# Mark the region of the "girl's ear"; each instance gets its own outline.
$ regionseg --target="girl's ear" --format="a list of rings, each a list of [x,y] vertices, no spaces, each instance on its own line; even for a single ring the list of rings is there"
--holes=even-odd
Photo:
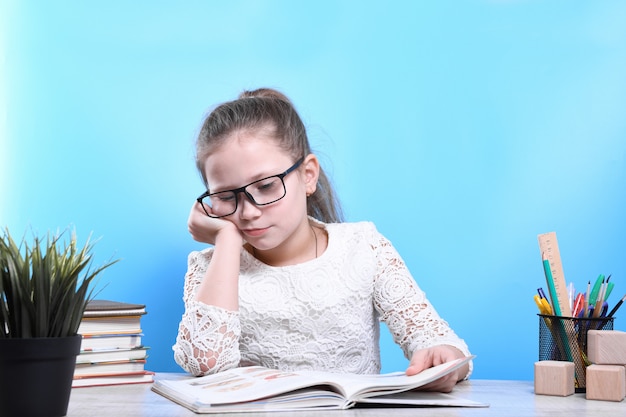
[[[317,158],[314,154],[310,154],[306,156],[302,164],[303,168],[303,176],[305,183],[305,187],[307,196],[312,195],[316,190],[320,169],[319,162]]]

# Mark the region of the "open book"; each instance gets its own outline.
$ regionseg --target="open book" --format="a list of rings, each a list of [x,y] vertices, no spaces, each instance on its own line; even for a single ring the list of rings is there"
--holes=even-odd
[[[407,376],[402,372],[376,375],[339,374],[326,372],[308,371],[289,372],[274,370],[258,366],[236,368],[213,375],[179,380],[157,380],[152,387],[154,391],[184,406],[197,413],[208,413],[313,410],[346,409],[354,406],[358,403],[380,404],[384,405],[484,407],[488,405],[454,397],[447,394],[411,391],[438,379],[467,363],[472,357],[468,357],[443,364],[426,370],[414,376]]]

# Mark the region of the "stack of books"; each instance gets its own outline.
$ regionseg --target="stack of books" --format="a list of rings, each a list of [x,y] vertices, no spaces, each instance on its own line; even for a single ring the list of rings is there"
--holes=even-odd
[[[77,360],[72,387],[77,387],[145,383],[153,382],[153,372],[145,370],[145,366],[148,348],[142,344],[142,338],[141,317],[146,314],[145,305],[105,300],[91,300],[88,304],[83,316],[78,332],[83,336],[80,353]]]

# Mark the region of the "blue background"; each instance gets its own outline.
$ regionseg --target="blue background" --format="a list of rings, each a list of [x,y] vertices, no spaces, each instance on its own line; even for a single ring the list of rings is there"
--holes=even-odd
[[[156,371],[179,371],[171,352],[183,307],[181,298],[187,253],[203,247],[191,240],[186,227],[188,211],[203,187],[193,163],[193,143],[203,118],[213,104],[234,98],[242,89],[266,86],[281,89],[293,100],[309,128],[311,142],[337,187],[349,221],[370,220],[393,242],[439,312],[468,343],[476,358],[474,378],[532,379],[532,366],[538,355],[538,321],[532,295],[545,283],[537,240],[538,233],[557,232],[566,278],[580,289],[600,274],[612,274],[615,289],[609,301],[613,304],[626,292],[626,24],[626,2],[620,1],[370,1],[185,1],[111,1],[107,2],[0,0],[1,53],[0,116],[0,222],[16,235],[73,227],[83,241],[92,233],[97,239],[96,264],[114,257],[123,260],[102,274],[100,297],[147,304],[144,320],[145,341],[151,348],[147,368]],[[404,369],[406,362],[387,334],[382,335],[384,371]],[[622,309],[615,326],[625,330],[625,313]]]

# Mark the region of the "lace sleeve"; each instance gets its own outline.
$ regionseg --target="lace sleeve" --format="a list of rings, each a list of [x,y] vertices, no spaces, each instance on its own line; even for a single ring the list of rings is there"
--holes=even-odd
[[[395,341],[402,349],[406,358],[410,360],[416,350],[444,344],[456,347],[466,355],[471,355],[465,342],[456,335],[447,322],[442,319],[427,299],[425,293],[419,288],[399,254],[388,240],[378,233],[373,240],[373,248],[377,256],[379,272],[374,284],[374,301],[377,309],[381,315],[381,319],[386,323]]]
[[[204,304],[195,300],[195,294],[210,260],[211,250],[191,253],[188,260],[188,269],[185,279],[183,299],[186,308],[180,323],[176,343],[173,347],[175,361],[185,370],[195,376],[216,373],[220,371],[238,366],[240,359],[239,345],[238,341],[241,333],[239,317],[239,313]]]

